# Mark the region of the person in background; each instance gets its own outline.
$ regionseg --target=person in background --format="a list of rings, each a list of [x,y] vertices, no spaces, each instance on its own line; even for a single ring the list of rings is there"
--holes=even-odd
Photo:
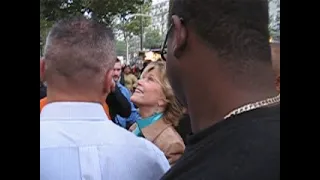
[[[119,82],[120,84],[125,87],[124,75],[123,71],[124,69],[125,68],[121,67],[121,73],[119,79],[120,77]]]
[[[132,91],[133,93],[134,88],[137,86],[137,82],[138,80],[136,76],[132,74],[130,67],[126,65],[124,68],[124,75],[125,87],[129,89],[131,93]]]
[[[127,98],[122,92],[121,87],[114,82],[115,86],[114,87],[111,91],[107,97],[105,102],[109,107],[109,113],[111,118],[113,122],[119,125],[120,125],[116,119],[115,120],[116,115],[120,115],[122,117],[126,118],[130,117],[131,113],[132,113],[131,108],[131,103]]]
[[[44,57],[40,61],[40,77],[47,82],[47,99],[48,103],[42,110],[40,114],[40,180],[80,180],[84,179],[105,180],[145,180],[158,179],[171,167],[163,153],[152,143],[142,138],[138,138],[133,134],[111,122],[104,111],[102,104],[114,85],[112,77],[116,56],[114,36],[111,29],[91,19],[80,16],[61,20],[54,24],[48,35],[45,47]]]
[[[178,162],[160,179],[165,180],[275,180],[280,179],[280,95],[275,88],[269,40],[269,9],[267,0],[173,0],[170,15],[170,24],[162,49],[162,58],[166,60],[168,77],[176,95],[181,103],[186,107],[190,116],[193,136],[189,137],[185,152]],[[168,47],[166,55],[163,47]]]
[[[165,72],[166,66],[164,62],[153,62],[146,67],[142,74],[137,87],[130,100],[137,105],[142,119],[138,120],[135,124],[131,126],[129,130],[139,137],[143,137],[158,146],[165,154],[171,165],[172,165],[180,158],[184,151],[185,146],[181,137],[176,131],[174,127],[178,125],[180,119],[182,114],[182,106],[177,100],[169,83]]]
[[[107,102],[109,106],[110,114],[114,122],[127,129],[134,123],[135,123],[137,119],[140,119],[140,116],[137,110],[131,101],[130,102],[131,92],[126,88],[120,84],[121,76],[122,72],[121,63],[119,59],[117,59],[113,70],[113,79],[116,83],[115,87],[117,88],[117,94],[120,94],[126,98],[126,100],[130,105],[130,112],[129,116],[122,116],[122,115],[118,113],[118,109],[120,109],[124,107],[122,106],[118,106],[118,107],[111,105],[115,103],[108,102],[113,98],[110,94],[107,98]]]

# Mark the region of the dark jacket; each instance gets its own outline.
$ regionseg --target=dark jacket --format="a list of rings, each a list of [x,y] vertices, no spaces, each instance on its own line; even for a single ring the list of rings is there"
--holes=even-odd
[[[110,93],[107,98],[106,101],[109,107],[109,111],[111,119],[114,120],[117,114],[124,118],[128,118],[131,114],[131,105],[127,98],[122,94],[118,86],[116,86],[115,91]]]
[[[47,88],[46,87],[43,83],[40,83],[40,100],[45,97],[46,97],[47,94],[46,93]]]

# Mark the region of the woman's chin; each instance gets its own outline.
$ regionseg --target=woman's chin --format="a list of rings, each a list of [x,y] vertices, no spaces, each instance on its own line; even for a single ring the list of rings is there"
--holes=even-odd
[[[132,103],[133,103],[138,106],[138,104],[140,104],[142,100],[142,99],[143,98],[139,97],[140,96],[134,93],[131,97],[130,99]]]

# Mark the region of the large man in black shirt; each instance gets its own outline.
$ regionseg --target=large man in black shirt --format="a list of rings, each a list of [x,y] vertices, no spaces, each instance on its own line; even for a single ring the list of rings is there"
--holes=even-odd
[[[268,0],[174,0],[170,17],[171,25],[164,45],[168,48],[166,56],[162,50],[163,59],[167,61],[167,71],[170,81],[177,96],[188,110],[191,120],[193,134],[190,138],[184,155],[167,173],[162,179],[185,180],[269,180],[280,179],[280,97],[275,90],[273,69],[272,69],[268,27]]]

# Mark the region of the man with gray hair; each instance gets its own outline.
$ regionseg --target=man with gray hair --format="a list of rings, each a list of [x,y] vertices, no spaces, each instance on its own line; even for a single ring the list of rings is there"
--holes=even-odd
[[[116,125],[108,119],[101,104],[105,101],[106,97],[114,84],[112,78],[113,68],[116,58],[114,38],[112,31],[103,25],[82,17],[78,17],[62,20],[55,24],[48,35],[43,59],[40,60],[40,77],[47,82],[47,97],[48,103],[41,112],[40,117],[40,180],[80,180],[84,179],[97,180],[144,180],[159,179],[170,167],[167,160],[161,151],[150,142],[136,137],[131,133]]]

